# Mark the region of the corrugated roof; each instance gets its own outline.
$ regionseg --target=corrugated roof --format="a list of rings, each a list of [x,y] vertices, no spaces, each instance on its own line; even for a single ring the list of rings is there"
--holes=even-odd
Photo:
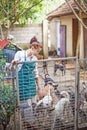
[[[48,14],[47,15],[47,19],[49,20],[55,17],[57,17],[67,15],[73,14],[73,13],[71,9],[67,3],[66,2],[64,3],[55,10]],[[69,2],[73,8],[77,8],[77,6],[74,1],[75,0],[69,0]]]

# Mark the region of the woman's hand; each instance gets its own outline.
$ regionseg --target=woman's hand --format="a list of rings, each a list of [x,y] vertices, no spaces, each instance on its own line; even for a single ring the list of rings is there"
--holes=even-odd
[[[15,65],[19,62],[17,60],[13,60],[12,63],[12,65]]]

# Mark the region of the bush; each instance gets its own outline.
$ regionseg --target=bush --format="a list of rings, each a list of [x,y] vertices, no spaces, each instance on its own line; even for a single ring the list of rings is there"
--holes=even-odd
[[[0,59],[0,123],[3,127],[3,130],[6,130],[7,126],[7,124],[8,126],[11,118],[11,117],[14,113],[16,105],[16,93],[14,92],[12,87],[10,86],[4,85],[3,81],[4,79],[4,73],[6,73],[5,68],[6,62],[5,58],[1,56]]]
[[[13,90],[10,86],[0,86],[0,122],[2,125],[4,130],[6,130],[7,126],[8,124],[9,126],[10,119],[11,117],[14,113],[16,105],[16,95]]]

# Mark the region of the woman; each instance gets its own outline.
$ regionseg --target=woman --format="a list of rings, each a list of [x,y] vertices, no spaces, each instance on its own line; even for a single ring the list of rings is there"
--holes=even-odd
[[[42,45],[41,44],[37,42],[32,42],[34,43],[30,44],[30,49],[29,49],[25,51],[26,50],[18,51],[15,55],[13,62],[12,60],[12,65],[14,65],[18,64],[18,76],[19,88],[19,92],[20,100],[25,100],[29,98],[33,98],[31,97],[35,96],[36,92],[33,92],[41,88],[39,86],[38,73],[37,64],[33,62],[30,61],[37,61],[38,59],[37,60],[37,55],[38,55],[42,48]],[[25,91],[29,90],[29,93]],[[28,70],[24,69],[27,68],[28,68]],[[35,83],[36,81],[36,85],[35,87]],[[24,66],[25,68],[23,68]],[[36,87],[37,85],[37,89]],[[35,73],[32,73],[33,72]],[[27,83],[28,82],[30,83]]]

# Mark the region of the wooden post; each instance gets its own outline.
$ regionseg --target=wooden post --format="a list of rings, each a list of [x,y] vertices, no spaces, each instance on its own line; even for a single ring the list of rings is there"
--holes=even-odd
[[[50,50],[52,51],[56,50],[56,39],[57,41],[56,36],[57,34],[56,21],[54,20],[50,22],[50,39],[51,45]]]
[[[76,56],[79,58],[84,58],[84,46],[83,33],[83,26],[80,22],[79,20],[78,23],[78,36],[77,45]],[[79,13],[79,17],[82,21],[83,20],[82,17],[82,11],[80,9]],[[80,5],[82,5],[81,1],[80,0],[78,1]]]
[[[45,60],[47,57],[48,59],[48,21],[45,19],[43,22],[43,52]]]
[[[79,71],[78,58],[74,61],[76,62],[75,65],[76,71],[75,69],[76,73],[75,84],[75,121],[74,119],[75,123],[74,121],[75,125],[75,130],[79,129],[78,128],[78,119],[79,105],[79,100],[78,102],[79,98]]]

